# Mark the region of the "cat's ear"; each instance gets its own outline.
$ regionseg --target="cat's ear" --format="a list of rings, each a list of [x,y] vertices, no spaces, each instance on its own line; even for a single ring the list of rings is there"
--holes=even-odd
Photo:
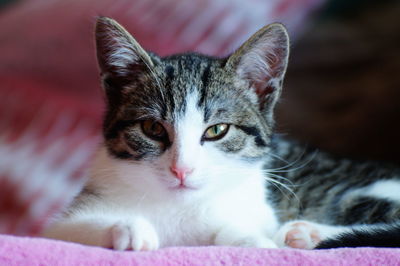
[[[127,79],[144,71],[151,70],[153,67],[153,62],[150,56],[128,32],[119,24],[115,20],[105,17],[98,17],[95,30],[96,47],[97,57],[102,76],[110,76],[117,79]]]
[[[234,71],[234,75],[241,81],[245,81],[242,84],[254,90],[258,96],[260,107],[262,111],[272,118],[272,110],[281,92],[282,83],[287,66],[289,51],[289,38],[286,29],[282,24],[276,23],[264,27],[257,32],[230,56],[226,64],[226,68],[230,71]]]

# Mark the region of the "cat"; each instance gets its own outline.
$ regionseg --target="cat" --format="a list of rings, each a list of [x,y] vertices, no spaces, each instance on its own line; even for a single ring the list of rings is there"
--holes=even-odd
[[[174,55],[162,58],[151,52],[146,52],[122,26],[110,18],[99,17],[95,29],[97,55],[107,107],[103,125],[104,141],[96,153],[86,185],[70,205],[42,232],[45,237],[122,250],[151,250],[171,246],[225,245],[266,248],[289,247],[310,249],[340,246],[346,239],[350,241],[356,236],[376,235],[369,226],[363,234],[364,225],[353,227],[354,224],[386,222],[390,224],[399,218],[400,205],[396,191],[400,191],[399,170],[388,167],[383,170],[370,163],[358,163],[336,158],[324,153],[316,153],[273,134],[274,120],[273,111],[281,92],[289,54],[289,38],[285,27],[278,23],[263,27],[231,55],[226,58],[216,58],[194,53]],[[378,226],[381,231],[389,225]]]

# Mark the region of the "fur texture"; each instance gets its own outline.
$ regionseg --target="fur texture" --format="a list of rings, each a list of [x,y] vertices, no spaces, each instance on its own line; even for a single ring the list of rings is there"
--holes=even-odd
[[[117,249],[150,250],[170,246],[225,245],[261,247],[285,246],[310,249],[322,242],[321,247],[336,246],[341,243],[351,243],[351,239],[380,228],[379,223],[392,224],[400,218],[400,199],[396,192],[400,187],[400,171],[393,166],[335,158],[328,154],[313,151],[272,135],[274,122],[273,109],[280,96],[288,59],[289,40],[285,28],[280,24],[272,24],[261,29],[230,56],[222,59],[189,53],[161,58],[144,50],[122,26],[108,18],[99,18],[96,27],[97,53],[107,104],[104,126],[104,144],[100,147],[91,169],[90,179],[70,207],[44,232],[44,236]],[[364,224],[375,224],[372,228]]]
[[[263,166],[270,147],[270,138],[272,131],[272,110],[279,96],[288,58],[288,37],[283,25],[273,24],[262,29],[232,55],[228,58],[218,59],[196,54],[185,54],[161,58],[154,54],[148,53],[116,22],[107,18],[99,18],[96,28],[97,54],[107,101],[107,110],[104,123],[104,144],[99,150],[93,165],[90,178],[84,189],[61,218],[54,223],[44,232],[44,236],[118,249],[146,250],[169,246],[186,245],[225,245],[275,247],[271,239],[278,226],[277,219],[271,206],[265,202],[266,193]],[[213,138],[206,137],[206,132],[221,124],[228,128],[224,136]],[[160,129],[162,134],[151,135],[154,128]]]
[[[373,226],[369,228],[361,229],[354,229],[347,233],[343,233],[334,237],[330,239],[327,239],[318,244],[316,248],[321,249],[333,248],[344,247],[400,247],[400,227],[397,223],[397,225],[380,225],[375,228]]]
[[[285,187],[270,186],[270,201],[274,203],[276,212],[282,225],[275,238],[279,246],[290,246],[291,240],[298,247],[312,249],[322,241],[332,238],[331,241],[322,242],[323,248],[344,246],[357,243],[361,246],[382,246],[383,241],[378,241],[375,245],[373,239],[378,239],[380,234],[388,229],[392,232],[398,229],[387,225],[395,223],[400,220],[400,203],[399,198],[395,191],[400,191],[400,169],[394,165],[365,161],[357,161],[339,158],[326,153],[301,146],[297,142],[287,141],[278,137],[273,142],[275,146],[272,150],[275,159],[268,165],[272,174],[275,170]],[[388,247],[393,245],[396,241],[393,233],[393,240],[386,243]],[[370,236],[375,236],[363,244],[362,243]]]

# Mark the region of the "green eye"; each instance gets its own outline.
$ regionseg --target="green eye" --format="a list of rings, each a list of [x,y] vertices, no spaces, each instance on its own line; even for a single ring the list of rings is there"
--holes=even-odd
[[[141,121],[141,128],[144,134],[150,138],[157,140],[161,140],[166,137],[167,133],[165,129],[161,124],[161,123],[151,120],[143,120],[145,121]]]
[[[216,140],[220,139],[225,136],[229,129],[229,125],[227,124],[218,124],[208,128],[205,132],[203,138],[205,140]]]

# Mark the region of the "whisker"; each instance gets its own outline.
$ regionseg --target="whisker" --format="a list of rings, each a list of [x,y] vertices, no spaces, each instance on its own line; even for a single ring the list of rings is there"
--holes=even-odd
[[[293,195],[293,196],[300,205],[300,200],[294,191],[286,185],[274,179],[267,177],[266,176],[266,180],[272,184],[273,184],[277,187],[281,186],[281,187],[286,189],[289,193]],[[283,192],[280,188],[278,188],[287,199],[289,199],[289,197],[284,193]]]
[[[269,155],[282,161],[286,163],[290,163],[288,161],[278,155],[275,154],[271,152],[270,151]]]
[[[267,178],[266,179],[267,181],[279,190],[286,199],[289,200],[290,198],[281,188],[278,184],[275,183],[277,182],[273,182]]]
[[[297,159],[294,161],[285,166],[277,168],[275,168],[267,169],[271,172],[280,172],[284,173],[287,172],[291,172],[296,171],[304,167],[312,161],[313,161],[318,152],[319,151],[314,151],[311,156],[307,160],[303,162],[299,162],[300,158],[303,156],[305,151],[303,151],[303,153],[299,155]],[[294,168],[287,169],[288,168],[294,166],[297,162],[301,163],[300,165]],[[286,169],[288,170],[284,170],[284,169]]]
[[[299,185],[295,185],[292,181],[287,178],[280,176],[276,174],[268,173],[269,172],[265,173],[266,176],[270,176],[275,178],[280,179],[287,182],[288,183],[289,183],[288,187],[289,185],[295,187]]]
[[[301,161],[301,159],[305,152],[305,150],[302,150],[304,151],[300,154],[299,155],[294,161],[290,162],[290,163],[283,159],[282,159],[283,161],[288,163],[288,164],[282,167],[277,168],[273,169],[270,170],[279,170],[286,169],[291,166],[296,164],[300,159]],[[270,154],[273,154],[274,156],[278,156],[272,153]]]

